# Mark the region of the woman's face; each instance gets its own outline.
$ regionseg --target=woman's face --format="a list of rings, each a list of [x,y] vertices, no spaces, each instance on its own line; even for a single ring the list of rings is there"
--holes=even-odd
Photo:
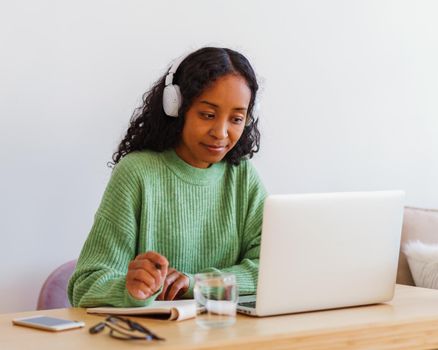
[[[236,144],[242,135],[245,125],[249,105],[251,97],[251,91],[247,84],[245,79],[239,75],[231,74],[218,78],[213,84],[203,91],[199,97],[195,99],[185,116],[185,121],[182,133],[182,138],[180,143],[175,150],[179,157],[192,166],[200,168],[207,168],[213,163],[220,162],[225,156]]]

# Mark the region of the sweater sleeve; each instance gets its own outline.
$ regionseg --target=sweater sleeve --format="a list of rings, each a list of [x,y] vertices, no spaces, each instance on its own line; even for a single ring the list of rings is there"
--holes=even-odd
[[[136,257],[138,223],[141,207],[141,189],[140,182],[136,176],[134,164],[129,159],[125,158],[116,165],[106,189],[88,237],[83,247],[75,270],[69,282],[68,289],[68,294],[71,304],[76,307],[92,307],[104,305],[109,305],[117,307],[146,306],[154,300],[156,295],[144,300],[138,300],[133,298],[126,289],[126,276],[129,262]]]
[[[249,169],[247,199],[247,211],[243,214],[244,218],[244,222],[243,229],[241,233],[241,248],[239,260],[235,265],[220,269],[212,267],[205,269],[199,272],[227,272],[235,274],[240,295],[256,294],[260,249],[263,209],[264,201],[266,197],[267,193],[263,184],[254,168],[249,164]],[[189,277],[190,283],[189,290],[183,297],[193,297],[194,275],[190,274],[185,274]]]

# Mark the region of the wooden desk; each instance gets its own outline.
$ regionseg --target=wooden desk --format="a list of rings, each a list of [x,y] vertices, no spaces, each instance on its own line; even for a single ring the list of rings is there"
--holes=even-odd
[[[254,318],[246,316],[238,316],[237,322],[234,326],[221,329],[205,330],[197,327],[194,320],[178,322],[164,321],[141,318],[135,318],[168,340],[164,342],[149,343],[141,341],[121,341],[111,338],[106,331],[102,334],[91,335],[87,332],[89,327],[101,321],[103,317],[86,314],[84,309],[61,309],[0,315],[0,348],[5,350],[26,349],[62,350],[75,349],[157,349],[299,349],[427,349],[438,348],[438,290],[427,289],[398,285],[394,299],[389,303],[369,306],[263,318]],[[87,328],[54,333],[11,325],[11,318],[22,317],[33,314],[42,314],[85,321]]]

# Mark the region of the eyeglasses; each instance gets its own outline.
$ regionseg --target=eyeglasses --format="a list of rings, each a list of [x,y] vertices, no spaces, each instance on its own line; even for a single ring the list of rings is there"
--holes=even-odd
[[[138,323],[130,320],[129,319],[116,316],[108,316],[105,321],[97,324],[89,329],[89,333],[94,334],[100,333],[107,326],[110,330],[110,336],[122,340],[145,340],[149,341],[156,340],[165,340],[164,338],[160,337]]]

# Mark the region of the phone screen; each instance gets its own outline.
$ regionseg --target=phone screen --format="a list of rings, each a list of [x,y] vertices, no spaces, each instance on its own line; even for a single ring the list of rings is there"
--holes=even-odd
[[[42,317],[37,317],[26,319],[25,322],[29,323],[33,323],[38,325],[53,326],[65,325],[66,324],[71,324],[73,321],[56,318],[44,316],[40,316]]]
[[[43,329],[53,331],[58,331],[77,328],[83,327],[85,326],[84,322],[80,321],[74,321],[52,317],[41,315],[42,316],[37,316],[21,318],[12,320],[13,324],[35,328]]]

